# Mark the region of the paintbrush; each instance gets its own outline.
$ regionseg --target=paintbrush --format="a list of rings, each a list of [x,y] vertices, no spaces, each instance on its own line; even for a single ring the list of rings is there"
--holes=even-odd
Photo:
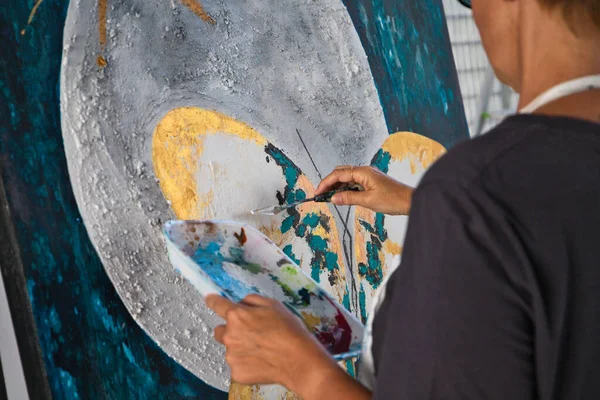
[[[309,202],[330,202],[331,198],[337,193],[345,191],[362,191],[363,189],[359,184],[355,184],[353,185],[344,185],[339,188],[314,196],[314,197],[298,201],[290,204],[284,205],[278,205],[266,207],[265,208],[255,209],[250,211],[252,215],[258,214],[267,215],[276,215],[283,211],[287,209],[292,208],[304,203]]]

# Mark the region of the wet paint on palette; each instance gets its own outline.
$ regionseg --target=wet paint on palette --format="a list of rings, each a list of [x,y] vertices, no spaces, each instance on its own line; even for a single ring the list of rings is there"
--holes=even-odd
[[[245,297],[251,294],[258,294],[259,292],[256,287],[249,286],[227,273],[224,268],[224,263],[229,262],[236,262],[236,251],[231,252],[234,248],[229,249],[232,257],[224,257],[221,252],[221,244],[215,242],[211,242],[203,246],[199,246],[192,257],[194,261],[209,278],[222,290],[221,294],[226,297],[234,301],[238,302],[242,301]],[[253,267],[246,270],[254,274],[262,272],[261,270]],[[237,264],[243,267],[244,263]]]
[[[288,309],[304,321],[307,314],[312,322],[305,322],[307,326],[332,355],[337,355],[350,352],[353,335],[352,328],[338,306],[319,288],[315,284],[305,285],[301,282],[306,279],[299,271],[297,266],[291,264],[289,260],[283,259],[276,263],[279,274],[277,275],[271,270],[249,262],[244,257],[244,246],[234,247],[228,247],[223,245],[218,238],[217,241],[200,242],[193,252],[192,259],[208,279],[212,281],[219,289],[221,294],[233,301],[240,302],[248,295],[255,294],[276,298],[284,303]],[[280,288],[281,296],[276,295],[272,288],[264,286],[264,280],[260,283],[260,279],[251,279],[252,275],[260,278],[261,275],[266,276]],[[319,304],[314,308],[310,308],[315,302],[332,306],[335,314],[330,316],[318,314]],[[240,234],[234,233],[235,238],[241,243],[240,237],[247,237],[243,230]],[[247,271],[251,275],[245,275],[240,271]],[[299,289],[291,288],[299,285]],[[223,251],[229,254],[224,256]],[[237,271],[235,266],[240,267]]]
[[[334,354],[337,354],[345,352],[349,350],[352,339],[352,330],[346,319],[338,309],[335,319],[336,324],[325,331],[317,330],[316,335],[319,340],[328,350]],[[338,308],[330,299],[326,298],[336,309]]]

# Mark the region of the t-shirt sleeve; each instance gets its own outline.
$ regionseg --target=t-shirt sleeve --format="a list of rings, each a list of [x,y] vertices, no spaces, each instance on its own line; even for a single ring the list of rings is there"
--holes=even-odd
[[[409,221],[402,262],[389,282],[384,303],[374,323],[374,341],[376,378],[375,399],[511,399],[516,400],[533,398],[535,393],[533,362],[532,326],[524,275],[515,261],[512,250],[515,238],[509,221],[501,207],[480,189],[429,183],[420,187],[415,194]]]

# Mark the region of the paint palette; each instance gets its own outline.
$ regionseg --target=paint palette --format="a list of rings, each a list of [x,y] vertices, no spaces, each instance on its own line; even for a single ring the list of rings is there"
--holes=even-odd
[[[312,279],[307,275],[276,245],[259,231],[248,225],[226,221],[168,221],[164,227],[169,257],[172,264],[202,295],[219,294],[237,303],[250,294],[257,294],[279,300],[290,310],[304,322],[307,327],[338,361],[359,356],[364,327],[354,316],[332,298]]]

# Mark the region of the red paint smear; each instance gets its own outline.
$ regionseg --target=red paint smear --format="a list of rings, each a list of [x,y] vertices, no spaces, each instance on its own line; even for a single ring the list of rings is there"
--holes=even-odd
[[[334,354],[339,354],[349,351],[352,338],[352,330],[346,319],[340,311],[339,309],[329,298],[325,297],[337,310],[337,314],[335,318],[337,324],[330,330],[326,332],[315,332],[318,339],[328,350]]]

